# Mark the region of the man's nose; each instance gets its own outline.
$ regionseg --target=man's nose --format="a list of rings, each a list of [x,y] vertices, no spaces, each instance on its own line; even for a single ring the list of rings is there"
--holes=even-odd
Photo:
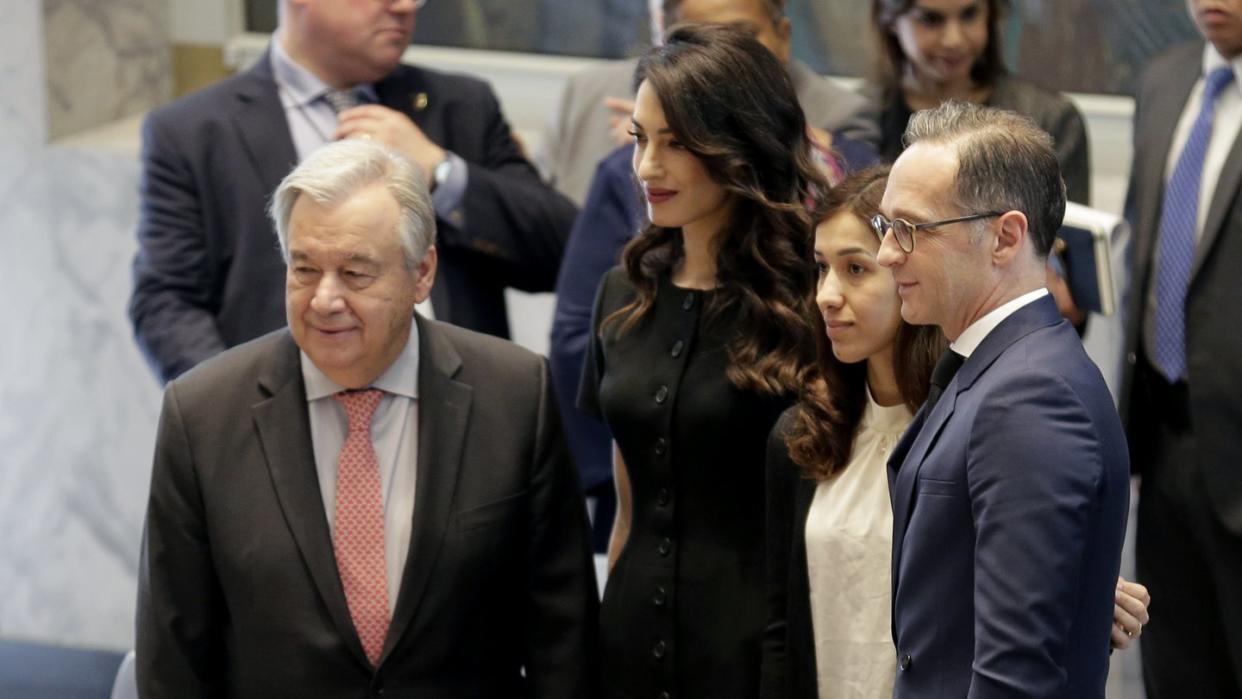
[[[323,275],[317,283],[312,301],[312,309],[318,313],[329,314],[343,310],[344,306],[343,292],[339,276],[331,272]]]
[[[897,243],[893,229],[890,227],[883,236],[877,258],[878,263],[885,267],[892,267],[904,263],[906,258],[906,254]]]

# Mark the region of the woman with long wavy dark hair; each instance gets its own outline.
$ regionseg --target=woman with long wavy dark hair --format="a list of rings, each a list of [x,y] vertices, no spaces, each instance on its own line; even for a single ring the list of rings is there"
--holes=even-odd
[[[791,405],[813,360],[812,306],[805,292],[814,281],[809,266],[811,221],[805,202],[826,185],[811,158],[804,117],[789,77],[779,61],[744,29],[700,24],[676,28],[639,63],[633,124],[635,172],[645,195],[649,225],[624,249],[622,265],[605,275],[594,309],[595,330],[584,373],[579,405],[604,417],[613,435],[618,511],[609,552],[610,569],[601,615],[604,697],[754,697],[758,690],[760,635],[767,612],[763,603],[764,539],[764,441],[780,413]]]
[[[814,322],[818,359],[795,406],[782,415],[769,440],[766,491],[769,620],[763,636],[762,697],[766,699],[891,698],[897,659],[891,635],[891,580],[892,516],[886,467],[889,454],[928,395],[932,368],[947,344],[938,326],[910,326],[900,315],[901,301],[891,271],[877,264],[880,238],[870,224],[884,193],[888,170],[885,166],[859,172],[822,196],[814,242],[816,316]],[[1114,647],[1125,648],[1147,620],[1145,587],[1119,579],[1113,636]]]

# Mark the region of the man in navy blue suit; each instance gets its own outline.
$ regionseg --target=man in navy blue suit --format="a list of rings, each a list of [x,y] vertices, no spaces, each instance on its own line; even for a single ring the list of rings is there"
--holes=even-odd
[[[931,394],[889,460],[893,513],[893,629],[898,661],[895,697],[1104,697],[1116,583],[1128,506],[1129,471],[1125,436],[1106,384],[1044,286],[1046,258],[1064,213],[1065,191],[1049,136],[1027,119],[1006,111],[953,102],[913,117],[905,136],[911,147],[895,162],[875,225],[883,235],[879,261],[893,270],[907,323],[940,325],[951,344],[933,372]]]
[[[221,351],[284,326],[284,268],[265,209],[271,193],[291,168],[323,144],[344,138],[374,139],[417,164],[433,192],[440,266],[431,304],[436,319],[505,338],[509,332],[504,293],[507,286],[536,292],[552,290],[576,207],[544,183],[517,147],[491,88],[480,80],[399,63],[415,27],[419,0],[280,0],[280,22],[267,53],[253,68],[152,112],[144,125],[139,240],[129,312],[138,344],[163,382]]]

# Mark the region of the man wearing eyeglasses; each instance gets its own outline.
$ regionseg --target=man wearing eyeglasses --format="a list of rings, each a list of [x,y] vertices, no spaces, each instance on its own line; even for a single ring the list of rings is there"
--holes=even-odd
[[[941,326],[951,345],[932,372],[930,396],[888,461],[893,512],[893,630],[898,660],[895,697],[953,696],[1104,697],[1116,585],[1128,506],[1129,476],[1125,436],[1105,382],[1044,286],[1046,259],[1064,211],[1065,191],[1049,136],[1026,118],[1004,111],[953,102],[913,117],[905,136],[910,147],[896,161],[874,226],[884,236],[878,260],[894,272],[906,322]]]
[[[505,338],[509,333],[504,293],[509,286],[530,291],[551,291],[576,210],[573,204],[544,183],[517,147],[491,89],[481,80],[400,64],[423,0],[281,0],[278,29],[267,53],[252,69],[152,112],[144,127],[139,243],[129,313],[138,343],[161,381],[168,381],[218,352],[283,326],[283,264],[264,213],[266,202],[283,176],[320,145],[344,138],[373,139],[415,162],[432,188],[441,266],[430,309],[439,320]]]

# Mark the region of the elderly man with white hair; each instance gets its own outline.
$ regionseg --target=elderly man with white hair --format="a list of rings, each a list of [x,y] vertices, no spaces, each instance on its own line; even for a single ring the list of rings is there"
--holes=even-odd
[[[433,206],[418,166],[372,142],[350,139],[320,148],[282,181],[270,207],[286,264],[287,327],[227,351],[168,384],[160,420],[140,570],[137,624],[137,676],[143,696],[411,696],[582,697],[594,694],[596,595],[585,511],[575,471],[567,457],[543,359],[503,340],[422,318],[413,308],[431,292],[436,270]]]

